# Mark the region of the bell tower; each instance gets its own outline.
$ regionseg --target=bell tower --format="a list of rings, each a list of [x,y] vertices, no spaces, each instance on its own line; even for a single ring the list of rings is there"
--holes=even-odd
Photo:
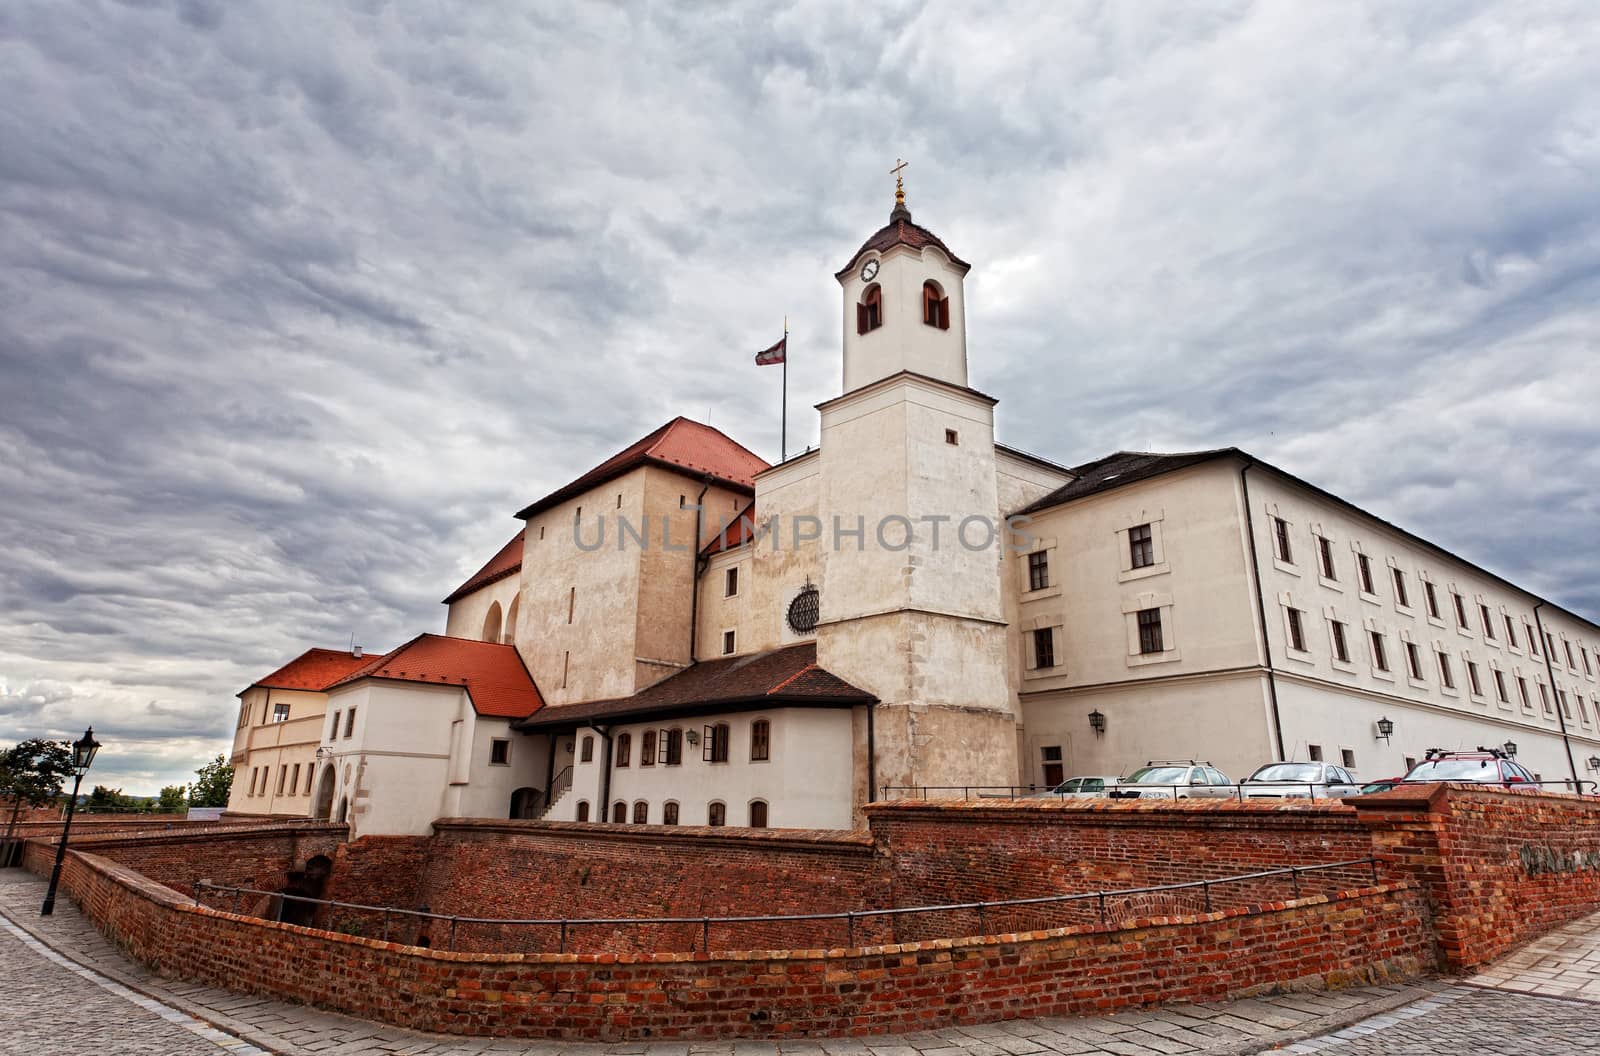
[[[876,785],[1009,785],[1017,782],[1018,732],[1008,673],[1006,625],[1000,587],[1005,528],[1000,519],[991,398],[968,387],[963,282],[970,268],[936,236],[911,220],[898,165],[896,199],[887,225],[871,236],[836,276],[844,292],[843,394],[820,405],[822,430],[818,511],[823,523],[818,665],[874,694]]]

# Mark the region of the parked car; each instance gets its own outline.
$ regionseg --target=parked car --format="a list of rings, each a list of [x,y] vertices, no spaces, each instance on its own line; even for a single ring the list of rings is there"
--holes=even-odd
[[[1226,798],[1236,795],[1234,786],[1228,777],[1210,764],[1192,760],[1153,760],[1107,788],[1106,795],[1114,799],[1141,799]]]
[[[1502,749],[1480,747],[1474,751],[1451,752],[1438,749],[1429,749],[1424,760],[1405,775],[1404,783],[1455,781],[1500,784],[1510,787],[1524,785],[1532,791],[1538,788],[1537,780],[1529,770],[1509,757]]]
[[[1340,798],[1359,794],[1359,786],[1347,771],[1336,765],[1324,762],[1279,762],[1263,765],[1242,783],[1243,798]]]
[[[1102,796],[1107,787],[1117,784],[1120,779],[1115,775],[1092,775],[1073,777],[1046,791],[1035,793],[1033,798],[1093,798]]]
[[[1387,791],[1391,790],[1404,782],[1406,778],[1402,775],[1383,779],[1368,783],[1361,787],[1360,794],[1364,795]]]

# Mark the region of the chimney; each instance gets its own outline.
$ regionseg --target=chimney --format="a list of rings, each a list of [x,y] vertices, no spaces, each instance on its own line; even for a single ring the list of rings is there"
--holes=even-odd
[[[363,646],[357,644],[352,646],[351,651],[353,658],[359,659],[363,657]]]

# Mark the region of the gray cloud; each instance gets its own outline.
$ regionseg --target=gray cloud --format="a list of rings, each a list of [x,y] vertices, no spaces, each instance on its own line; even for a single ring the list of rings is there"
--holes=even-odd
[[[108,732],[100,779],[151,792],[227,745],[238,689],[310,644],[388,646],[442,621],[437,601],[515,531],[510,513],[677,412],[704,418],[775,455],[777,378],[749,361],[791,319],[791,448],[816,440],[807,407],[837,390],[839,310],[831,274],[885,217],[893,157],[908,157],[912,209],[976,267],[969,281],[972,379],[997,397],[1006,441],[1072,463],[1121,447],[1243,446],[1582,612],[1600,613],[1600,573],[1592,563],[1600,453],[1593,337],[1600,325],[1600,94],[1591,72],[1600,24],[1586,3],[1385,5],[989,5],[799,3],[678,9],[478,3],[446,12],[392,4],[16,3],[0,8],[0,484],[6,525],[0,543],[0,737]]]

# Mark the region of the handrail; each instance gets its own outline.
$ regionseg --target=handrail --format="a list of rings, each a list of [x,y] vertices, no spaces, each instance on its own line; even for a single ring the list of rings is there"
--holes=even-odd
[[[193,883],[195,905],[200,907],[202,890],[234,895],[237,913],[244,895],[278,898],[291,901],[384,914],[386,942],[390,915],[451,922],[449,949],[453,949],[458,924],[560,927],[560,952],[565,952],[568,928],[583,926],[699,925],[708,945],[710,925],[819,921],[845,921],[853,943],[855,921],[867,918],[904,916],[913,914],[976,910],[982,920],[990,909],[1097,900],[1102,924],[1107,923],[1107,899],[1154,893],[1201,889],[1209,913],[1211,889],[1219,885],[1289,875],[1298,898],[1300,875],[1361,866],[1369,867],[1373,884],[1379,883],[1377,857],[1286,867],[1245,874],[1160,885],[988,901],[853,910],[822,913],[733,916],[593,918],[500,918],[465,916],[340,901],[219,884],[200,878]]]

